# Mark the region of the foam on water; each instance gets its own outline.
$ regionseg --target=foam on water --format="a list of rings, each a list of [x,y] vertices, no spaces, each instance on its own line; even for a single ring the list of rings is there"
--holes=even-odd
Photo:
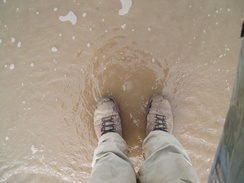
[[[13,36],[11,39],[12,44],[13,43],[15,42],[15,38]]]
[[[34,153],[38,152],[38,148],[36,148],[33,144],[31,147],[32,154],[36,154]]]
[[[51,50],[53,52],[57,52],[59,50],[55,47],[52,47]]]
[[[122,8],[120,9],[118,13],[120,14],[118,15],[126,15],[129,11],[132,5],[132,0],[120,0],[121,4],[122,4]]]
[[[120,26],[122,27],[120,28],[125,29],[126,25],[127,24],[124,24]]]
[[[71,11],[65,16],[59,16],[59,20],[63,22],[68,21],[72,23],[74,26],[77,22],[77,16]]]
[[[17,47],[21,47],[22,43],[20,41],[17,43]]]
[[[15,67],[15,65],[13,64],[10,65],[10,70],[13,70]]]

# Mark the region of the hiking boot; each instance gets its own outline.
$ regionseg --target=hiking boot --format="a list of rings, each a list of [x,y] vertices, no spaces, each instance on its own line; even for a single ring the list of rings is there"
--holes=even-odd
[[[163,95],[155,94],[150,101],[148,110],[147,119],[147,127],[146,131],[147,135],[152,131],[159,130],[164,131],[170,133],[172,133],[173,127],[173,117],[170,103],[169,102]]]
[[[97,137],[99,138],[104,134],[111,132],[119,133],[121,136],[122,134],[121,119],[120,119],[118,106],[117,105],[114,99],[105,97],[99,99],[95,109],[94,118],[94,126]]]

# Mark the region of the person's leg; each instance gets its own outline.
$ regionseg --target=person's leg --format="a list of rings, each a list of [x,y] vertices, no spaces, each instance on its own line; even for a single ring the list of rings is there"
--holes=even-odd
[[[157,183],[161,182],[168,183],[178,183],[183,182],[192,183],[196,183],[200,182],[198,177],[195,171],[190,162],[190,160],[185,150],[178,141],[175,137],[167,132],[161,131],[152,131],[146,138],[143,143],[144,156],[146,160],[140,169],[138,175],[139,175],[139,179],[141,183]]]
[[[128,156],[128,148],[126,143],[122,137],[121,120],[118,112],[118,108],[114,100],[110,98],[101,98],[97,104],[94,116],[94,122],[96,134],[99,139],[98,146],[95,151],[94,154],[92,166],[93,168],[89,182],[90,183],[120,183],[125,182],[132,183],[136,183],[136,176],[135,171],[131,162]]]
[[[149,105],[149,109],[147,117],[147,136],[143,143],[143,149],[144,153],[145,161],[140,169],[138,173],[139,181],[142,183],[157,183],[161,182],[168,183],[178,183],[183,182],[192,183],[196,183],[200,182],[198,177],[194,169],[191,164],[188,156],[185,150],[178,141],[173,135],[171,135],[173,128],[173,117],[171,107],[169,102],[161,95],[155,95],[152,99]]]
[[[93,169],[89,183],[98,183],[103,182],[110,183],[119,183],[121,182],[136,183],[136,177],[135,172],[133,166],[128,157],[128,148],[126,143],[121,136],[117,133],[107,133],[103,135],[102,135],[99,140],[98,146],[95,151],[92,165]]]

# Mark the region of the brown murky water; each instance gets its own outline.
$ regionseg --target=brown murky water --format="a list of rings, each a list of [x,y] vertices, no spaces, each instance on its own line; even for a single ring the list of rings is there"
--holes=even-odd
[[[202,182],[206,182],[222,131],[223,126],[230,99],[235,72],[239,54],[240,43],[239,34],[242,21],[244,17],[243,11],[244,4],[243,0],[189,1],[160,1],[132,0],[132,6],[126,6],[122,3],[131,1],[56,0],[52,1],[22,0],[1,0],[0,5],[0,116],[0,182],[86,182],[90,176],[92,158],[97,142],[93,128],[93,113],[95,102],[100,96],[113,96],[116,100],[120,107],[123,123],[123,135],[130,148],[132,160],[137,171],[142,162],[141,144],[145,136],[145,113],[148,102],[153,93],[165,93],[171,102],[174,116],[174,134],[186,149]]]

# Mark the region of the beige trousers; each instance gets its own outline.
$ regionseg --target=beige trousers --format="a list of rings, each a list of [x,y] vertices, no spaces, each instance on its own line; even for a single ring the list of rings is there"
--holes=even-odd
[[[101,136],[94,154],[92,166],[93,168],[89,182],[90,183],[134,183],[138,182],[145,183],[180,183],[184,182],[191,183],[196,183],[200,182],[196,173],[190,162],[189,158],[185,150],[173,135],[170,134],[163,131],[152,131],[146,138],[143,143],[143,149],[145,157],[145,160],[137,175],[129,158],[128,157],[128,148],[126,143],[120,135],[116,133],[108,133]]]

